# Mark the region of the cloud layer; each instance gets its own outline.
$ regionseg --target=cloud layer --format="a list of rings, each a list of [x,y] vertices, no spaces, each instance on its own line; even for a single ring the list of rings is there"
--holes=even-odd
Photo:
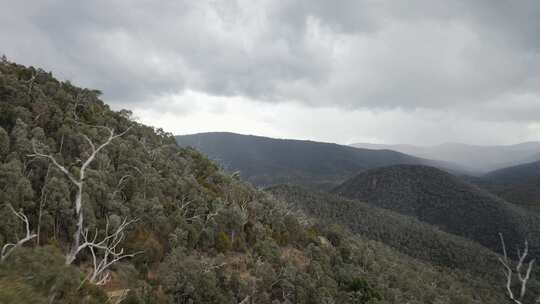
[[[540,119],[540,3],[536,1],[440,1],[416,0],[403,2],[342,0],[239,1],[113,1],[23,0],[4,4],[0,14],[0,52],[21,63],[38,65],[85,86],[102,89],[108,101],[124,106],[158,112],[161,107],[171,107],[171,100],[184,100],[176,115],[187,115],[199,106],[185,100],[186,92],[199,92],[199,96],[217,96],[225,104],[234,103],[236,99],[267,105],[269,112],[277,111],[284,105],[299,107],[313,116],[329,108],[336,116],[336,124],[343,113],[364,113],[359,116],[404,113],[413,118],[410,133],[421,133],[421,125],[433,115],[456,119],[455,123],[492,126],[507,124],[509,131],[522,130],[514,138],[531,138],[531,129]],[[512,132],[503,132],[493,141],[511,142]],[[283,132],[285,137],[303,128],[310,128],[308,124],[295,126]],[[384,131],[382,141],[396,140],[394,134]],[[422,142],[436,141],[436,136],[426,134]],[[438,140],[476,140],[457,136]],[[335,124],[334,140],[343,140]],[[199,98],[198,103],[210,102]]]

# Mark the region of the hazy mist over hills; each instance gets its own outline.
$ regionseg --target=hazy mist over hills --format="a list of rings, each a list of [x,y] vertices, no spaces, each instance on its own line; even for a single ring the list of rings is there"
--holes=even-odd
[[[385,149],[397,151],[414,156],[451,162],[455,163],[474,171],[479,174],[486,173],[490,171],[519,164],[535,161],[540,159],[540,142],[526,142],[521,144],[509,145],[483,146],[479,145],[471,145],[459,143],[447,143],[431,146],[422,146],[402,144],[392,145],[361,143],[355,143],[350,145],[354,147],[372,149]]]

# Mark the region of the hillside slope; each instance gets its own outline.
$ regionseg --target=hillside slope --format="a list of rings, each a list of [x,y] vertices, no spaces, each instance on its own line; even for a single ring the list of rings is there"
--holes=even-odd
[[[316,218],[330,224],[339,224],[347,226],[354,232],[362,235],[367,238],[382,242],[412,257],[440,266],[450,267],[454,269],[471,270],[477,274],[488,275],[498,277],[499,272],[492,272],[500,266],[496,254],[484,247],[470,240],[441,231],[435,227],[419,221],[412,217],[403,215],[386,209],[378,208],[363,202],[348,199],[328,193],[313,191],[294,186],[281,185],[266,189],[278,198]]]
[[[191,146],[201,151],[218,162],[226,169],[232,171],[240,171],[241,177],[257,186],[266,186],[289,183],[317,188],[323,188],[330,189],[361,171],[371,168],[396,164],[426,164],[437,165],[437,163],[403,154],[396,151],[360,149],[334,144],[309,141],[278,139],[256,136],[217,132],[176,136],[177,141],[180,146]]]
[[[515,184],[528,182],[529,180],[540,177],[540,161],[535,161],[537,162],[532,162],[504,168],[489,172],[490,173],[485,174],[482,178],[490,181],[502,184]]]
[[[540,211],[540,161],[538,161],[500,169],[490,172],[478,178],[470,179],[473,183],[506,200],[512,203],[528,208],[529,210]]]
[[[111,303],[109,296],[128,292],[126,303],[278,303],[502,303],[502,292],[498,287],[452,269],[435,267],[401,254],[382,244],[304,218],[289,209],[288,205],[220,171],[215,164],[193,149],[179,148],[171,134],[131,121],[129,111],[114,112],[98,98],[99,91],[78,88],[67,82],[59,82],[48,73],[2,60],[0,64],[0,217],[0,246],[20,240],[26,229],[14,212],[25,213],[31,232],[38,234],[0,262],[0,303]],[[80,210],[84,212],[82,237],[89,242],[104,239],[100,246],[85,247],[71,263],[66,264],[66,256],[74,240]],[[109,267],[99,281],[93,281],[93,258],[111,257],[113,253],[134,253]],[[123,225],[128,220],[128,227],[112,239],[105,237]],[[79,178],[84,166],[86,175],[77,182],[84,185],[81,196],[74,180]],[[75,208],[78,201],[83,208]]]
[[[532,250],[537,256],[540,252],[540,222],[538,216],[505,201],[491,194],[438,169],[425,166],[417,166],[399,165],[389,167],[370,170],[359,175],[349,180],[333,190],[335,194],[367,202],[375,206],[396,211],[403,214],[415,217],[422,221],[436,226],[445,231],[474,240],[495,251],[499,250],[500,244],[498,233],[502,233],[512,248],[519,245],[523,240],[528,239],[532,246]]]

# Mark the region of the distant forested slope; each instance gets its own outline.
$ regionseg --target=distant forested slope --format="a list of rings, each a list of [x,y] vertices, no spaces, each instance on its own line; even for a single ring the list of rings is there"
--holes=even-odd
[[[490,172],[482,176],[483,179],[502,184],[512,184],[525,183],[535,178],[540,178],[540,161],[533,162],[504,168]]]
[[[533,162],[496,170],[479,177],[467,177],[467,180],[476,185],[512,203],[526,208],[533,211],[540,211],[540,162]]]
[[[361,149],[329,143],[325,143],[310,141],[279,139],[230,133],[215,132],[189,135],[175,136],[179,146],[190,146],[199,150],[218,162],[226,169],[232,171],[239,171],[242,178],[258,186],[267,186],[279,184],[292,184],[318,188],[330,189],[361,171],[372,168],[397,164],[430,164],[430,165],[451,167],[451,165],[418,158],[394,151]]]
[[[495,251],[500,250],[500,242],[498,233],[502,233],[512,248],[517,247],[523,240],[528,239],[536,256],[540,253],[540,220],[537,215],[509,203],[456,177],[435,168],[424,166],[400,165],[370,170],[355,176],[332,191],[336,194],[366,202],[372,205],[415,217],[420,220],[436,226],[445,231],[474,240]]]
[[[266,189],[279,199],[287,201],[290,205],[300,209],[307,214],[328,223],[339,224],[349,227],[353,232],[358,233],[368,238],[385,243],[408,255],[436,265],[450,267],[455,269],[470,270],[478,274],[484,275],[488,274],[495,277],[499,276],[497,256],[494,252],[470,240],[447,233],[435,227],[419,221],[415,218],[384,209],[375,207],[369,204],[349,199],[328,193],[313,191],[295,186],[280,185]]]

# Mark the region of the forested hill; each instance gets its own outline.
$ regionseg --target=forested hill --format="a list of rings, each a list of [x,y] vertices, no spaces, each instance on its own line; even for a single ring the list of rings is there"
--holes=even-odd
[[[176,136],[177,141],[180,146],[191,146],[201,151],[218,162],[226,169],[232,171],[239,171],[242,178],[258,186],[267,186],[279,184],[294,184],[317,188],[331,189],[347,179],[364,170],[372,168],[397,164],[427,164],[436,166],[453,167],[449,164],[417,158],[398,152],[387,150],[379,150],[361,149],[329,143],[299,140],[277,139],[257,136],[228,133],[216,132],[214,133],[203,133],[190,135]]]
[[[296,212],[286,204],[218,170],[217,166],[195,150],[178,147],[170,134],[131,121],[129,111],[114,112],[100,100],[98,91],[78,88],[67,82],[58,81],[49,73],[15,64],[3,59],[0,63],[0,219],[0,246],[2,250],[0,262],[0,303],[142,303],[229,303],[234,304],[321,303],[502,303],[503,290],[496,285],[487,286],[468,274],[413,259],[382,244],[352,234],[340,227],[331,227]]]
[[[406,215],[413,216],[420,220],[436,226],[445,231],[474,240],[495,251],[500,250],[499,232],[504,235],[510,247],[515,248],[525,240],[528,239],[536,256],[540,253],[540,220],[537,215],[509,203],[483,190],[447,173],[432,167],[400,165],[370,170],[360,174],[339,186],[332,192],[346,197],[360,200],[379,207],[396,211]]]
[[[330,224],[339,224],[347,226],[353,231],[374,240],[380,241],[408,255],[435,265],[449,267],[456,269],[468,270],[476,274],[485,275],[498,279],[499,269],[498,256],[493,252],[473,241],[444,232],[434,226],[421,222],[413,217],[403,215],[386,209],[378,208],[366,203],[323,192],[312,191],[295,186],[281,185],[268,188],[267,190],[284,201],[310,215]]]
[[[504,168],[490,172],[481,177],[482,179],[501,184],[514,184],[525,183],[531,180],[540,178],[540,161],[533,162]]]
[[[493,171],[480,177],[470,177],[469,180],[473,183],[510,202],[534,211],[540,211],[540,162],[538,161],[500,169]]]

